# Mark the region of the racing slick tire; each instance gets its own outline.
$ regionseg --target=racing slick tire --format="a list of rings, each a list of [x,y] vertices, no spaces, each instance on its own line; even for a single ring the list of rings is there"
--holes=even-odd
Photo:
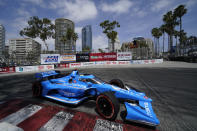
[[[123,82],[119,79],[112,79],[109,83],[109,84],[117,86],[123,89],[126,89]]]
[[[35,97],[40,97],[42,93],[42,86],[40,82],[34,82],[32,86],[32,90],[33,94],[31,94]]]
[[[120,109],[120,105],[119,102],[112,92],[105,92],[103,93],[102,93],[97,97],[96,102],[96,108],[99,114],[104,118],[108,120],[115,120]]]

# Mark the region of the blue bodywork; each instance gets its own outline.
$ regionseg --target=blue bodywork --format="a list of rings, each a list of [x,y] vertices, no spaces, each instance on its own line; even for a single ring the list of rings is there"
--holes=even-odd
[[[99,79],[93,75],[85,74],[79,74],[78,71],[72,71],[72,73],[66,76],[60,77],[61,78],[56,77],[54,77],[60,74],[55,71],[50,71],[46,72],[36,73],[35,77],[39,80],[41,81],[42,89],[42,96],[45,97],[65,103],[70,104],[78,104],[84,100],[88,99],[91,96],[97,96],[101,93],[108,92],[113,92],[115,96],[117,99],[122,101],[125,106],[126,110],[126,115],[125,119],[142,123],[145,123],[149,125],[155,126],[159,124],[160,123],[155,114],[152,108],[152,99],[148,98],[144,93],[138,92],[130,88],[126,84],[126,89],[123,89],[119,87],[112,85],[109,84]]]

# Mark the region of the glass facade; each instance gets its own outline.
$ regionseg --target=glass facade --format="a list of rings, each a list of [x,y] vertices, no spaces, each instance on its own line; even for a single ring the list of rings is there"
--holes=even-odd
[[[56,33],[55,40],[55,49],[58,53],[62,54],[67,53],[72,53],[76,52],[76,45],[74,40],[73,39],[64,41],[62,41],[62,37],[66,35],[68,28],[70,28],[74,30],[74,23],[70,20],[62,18],[58,18],[60,19],[56,19],[55,22],[55,27],[56,25],[55,32]]]
[[[89,47],[91,51],[92,49],[92,32],[91,25],[89,25],[85,26],[82,30],[82,50],[88,47]]]
[[[5,30],[4,26],[0,24],[0,57],[2,57],[3,53],[4,50],[5,52]]]

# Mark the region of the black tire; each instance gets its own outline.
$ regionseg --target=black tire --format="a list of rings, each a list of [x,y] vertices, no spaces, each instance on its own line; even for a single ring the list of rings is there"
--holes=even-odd
[[[104,92],[106,93],[102,93],[97,97],[96,102],[96,108],[99,114],[104,118],[108,120],[115,120],[120,109],[120,105],[119,102],[112,92]]]
[[[34,82],[32,86],[32,93],[33,91],[32,96],[35,97],[40,97],[42,93],[42,86],[40,82]]]
[[[123,82],[119,79],[113,79],[109,82],[112,86],[113,85],[117,86],[123,89],[126,89]]]

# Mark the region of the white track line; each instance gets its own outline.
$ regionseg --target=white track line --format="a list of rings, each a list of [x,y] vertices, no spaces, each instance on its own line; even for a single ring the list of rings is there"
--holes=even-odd
[[[59,112],[51,119],[42,127],[41,127],[39,131],[62,131],[67,124],[72,118],[74,115],[72,114],[61,111]]]
[[[0,120],[0,122],[7,122],[14,125],[17,125],[29,117],[33,115],[41,109],[43,107],[36,105],[31,105],[31,104],[27,106],[12,114],[11,114],[8,116]]]
[[[93,131],[123,131],[123,129],[122,124],[116,123],[117,122],[112,122],[107,120],[97,119],[96,123],[94,127]]]

